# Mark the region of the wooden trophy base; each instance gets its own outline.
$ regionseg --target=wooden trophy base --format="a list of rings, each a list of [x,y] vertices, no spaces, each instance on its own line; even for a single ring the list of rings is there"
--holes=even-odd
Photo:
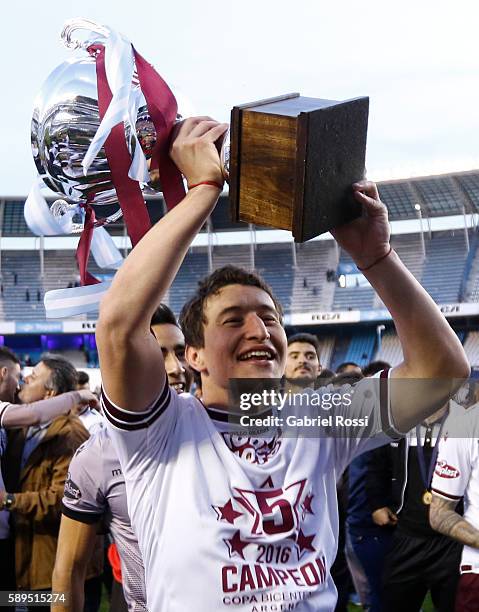
[[[340,102],[304,97],[295,93],[234,107],[231,114],[231,132],[229,189],[232,219],[292,231],[295,242],[303,242],[357,218],[361,213],[361,207],[353,197],[351,184],[364,178],[369,99],[365,97]]]

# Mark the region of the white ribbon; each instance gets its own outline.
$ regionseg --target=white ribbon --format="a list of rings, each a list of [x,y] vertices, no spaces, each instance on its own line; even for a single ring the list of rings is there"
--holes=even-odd
[[[82,162],[85,175],[96,156],[104,144],[110,133],[112,128],[121,123],[130,128],[130,137],[133,141],[134,149],[132,163],[129,170],[129,178],[145,184],[150,180],[146,159],[136,135],[136,118],[139,102],[140,89],[132,84],[135,65],[133,52],[131,43],[123,35],[111,29],[103,42],[105,49],[105,70],[108,82],[112,95],[112,99]],[[127,140],[127,145],[131,151],[130,144]]]
[[[57,219],[51,213],[47,203],[40,190],[38,180],[33,184],[24,206],[24,217],[28,227],[35,235],[42,236],[58,235],[65,233],[62,226]]]
[[[67,317],[96,310],[103,295],[112,281],[107,281],[90,286],[61,289],[45,292],[44,301],[47,318]],[[70,208],[60,220],[52,214],[36,180],[25,203],[24,212],[25,220],[29,228],[35,235],[48,236],[70,233],[73,217],[79,209]],[[113,240],[104,227],[96,227],[93,232],[91,247],[91,252],[98,266],[102,268],[118,269],[122,264],[124,259]]]
[[[68,318],[75,315],[82,314],[97,310],[102,298],[111,285],[111,280],[93,285],[48,291],[45,295],[44,299],[44,303],[46,314],[46,318]]]
[[[124,259],[119,250],[116,246],[113,240],[104,227],[98,227],[94,229],[91,244],[91,252],[98,266],[102,268],[118,269],[123,263]]]

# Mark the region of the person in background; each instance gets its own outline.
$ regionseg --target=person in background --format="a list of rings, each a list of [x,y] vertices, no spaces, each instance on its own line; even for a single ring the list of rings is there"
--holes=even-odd
[[[86,429],[87,429],[90,435],[92,435],[104,427],[104,419],[99,411],[87,405],[82,407],[81,409],[77,411],[77,415]],[[86,372],[79,370],[77,373],[77,389],[86,389],[90,390],[89,376]]]
[[[377,373],[385,370],[389,370],[392,366],[388,362],[381,360],[377,360],[371,362],[362,368],[362,373],[364,377],[372,376]]]
[[[12,518],[15,543],[16,585],[18,590],[50,590],[60,519],[60,506],[69,463],[75,451],[88,437],[88,433],[77,417],[65,413],[48,421],[11,432],[5,456],[4,471],[6,490],[0,493],[0,508],[8,511]],[[76,389],[76,370],[68,361],[59,356],[45,355],[28,376],[19,394],[20,401],[29,404],[49,399]],[[98,573],[98,569],[93,569],[93,574]],[[35,608],[35,610],[50,608]]]
[[[456,612],[476,612],[479,608],[479,396],[479,371],[473,370],[470,380],[462,387],[451,401],[451,417],[446,424],[440,441],[438,454],[432,482],[432,500],[429,517],[433,529],[463,545],[459,569],[460,574],[455,605]],[[460,510],[464,499],[464,517]]]
[[[6,434],[8,429],[41,425],[62,414],[66,414],[78,405],[91,403],[98,404],[92,393],[72,391],[49,399],[22,405],[14,404],[17,394],[21,377],[20,362],[18,356],[6,347],[0,347],[0,457],[3,457],[7,442]],[[11,535],[9,521],[10,515],[7,510],[0,510],[0,591],[15,590],[16,585],[14,559],[14,540]],[[5,488],[1,471],[0,472],[0,491],[2,495]],[[7,504],[8,500],[3,501]]]
[[[382,612],[384,608],[382,602],[382,574],[385,555],[389,549],[393,528],[397,519],[391,511],[391,519],[382,523],[375,523],[371,514],[367,485],[367,477],[370,464],[374,459],[374,451],[370,451],[353,460],[350,465],[348,471],[348,495],[346,529],[346,555],[351,572],[352,578],[362,606],[372,612]],[[386,362],[374,361],[363,368],[364,376],[370,376],[389,369],[391,365]]]
[[[382,604],[387,612],[402,612],[406,601],[409,612],[419,612],[427,592],[430,591],[433,603],[437,612],[453,612],[459,575],[458,570],[461,554],[461,544],[433,530],[429,523],[429,508],[432,500],[431,485],[439,447],[438,443],[444,429],[448,413],[448,404],[425,419],[405,437],[373,451],[368,467],[367,483],[368,501],[373,520],[385,532],[394,531],[385,559],[382,580]]]
[[[127,508],[125,482],[118,459],[107,430],[102,430],[80,447],[71,462],[62,504],[62,517],[53,580],[53,591],[69,593],[69,604],[55,608],[59,612],[83,612],[83,587],[88,563],[97,531],[101,523],[105,525],[112,535],[116,547],[109,550],[109,559],[114,561],[114,579],[111,598],[111,612],[146,612],[146,600],[144,568],[136,537],[132,530]],[[192,379],[185,358],[185,340],[172,311],[162,303],[152,317],[151,328],[161,348],[170,385],[181,393],[189,391]]]
[[[313,387],[317,378],[321,371],[320,354],[320,347],[318,339],[315,335],[307,333],[299,333],[289,337],[287,343],[287,353],[285,369],[286,388],[290,388]]]
[[[350,465],[339,477],[336,484],[338,504],[338,546],[337,555],[331,569],[332,576],[338,591],[338,600],[336,605],[335,612],[347,612],[350,597],[352,592],[357,583],[354,564],[350,562],[351,556],[347,556],[347,535],[346,524],[349,499],[349,473]],[[364,377],[357,373],[352,373],[347,371],[332,378],[331,383],[335,387],[340,388],[344,385],[354,385]],[[352,462],[359,460],[363,456],[360,456]]]
[[[80,389],[85,389],[90,390],[90,378],[88,373],[83,370],[77,370],[77,388]]]
[[[363,375],[361,368],[357,363],[350,361],[348,362],[344,362],[338,365],[336,369],[336,375],[347,373],[350,374],[356,374]]]
[[[316,380],[315,387],[317,388],[322,386],[326,386],[328,384],[334,379],[335,375],[334,371],[328,368],[326,368],[322,367],[321,371]]]

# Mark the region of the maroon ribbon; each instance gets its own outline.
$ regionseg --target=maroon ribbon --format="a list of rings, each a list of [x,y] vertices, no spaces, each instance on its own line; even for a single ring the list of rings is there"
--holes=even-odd
[[[77,247],[76,256],[82,286],[96,284],[100,282],[96,277],[89,273],[87,269],[93,232],[95,225],[95,213],[92,207],[88,204],[84,205],[85,211],[84,229],[83,230]]]
[[[126,142],[123,122],[113,127],[104,145],[105,152],[109,165],[113,182],[124,218],[128,233],[134,247],[151,227],[150,220],[143,196],[138,183],[127,175],[132,161]],[[112,94],[108,84],[105,67],[105,48],[101,45],[88,48],[91,52],[95,53],[96,63],[98,98],[98,104],[100,117],[102,121],[112,98]]]
[[[177,101],[166,83],[148,62],[133,48],[140,85],[148,106],[148,110],[157,134],[157,139],[151,159],[151,168],[158,168],[165,201],[169,209],[176,205],[185,195],[182,175],[169,156],[169,149],[172,129],[175,123],[177,114]],[[111,174],[128,233],[134,247],[151,227],[150,219],[139,184],[128,176],[131,160],[125,138],[123,122],[113,127],[105,142],[104,147]],[[78,246],[76,255],[82,285],[91,285],[99,282],[87,269],[92,237],[95,224],[95,212],[87,203],[84,228]],[[103,45],[92,45],[87,49],[96,61],[98,100],[99,115],[102,120],[112,99],[112,94],[108,84],[105,67],[105,49]]]
[[[141,88],[146,100],[150,116],[156,131],[157,139],[152,158],[152,167],[159,170],[161,186],[167,207],[171,209],[183,199],[185,195],[184,183],[180,172],[169,155],[171,135],[177,116],[177,102],[171,90],[167,84],[151,65],[133,48],[136,66]]]

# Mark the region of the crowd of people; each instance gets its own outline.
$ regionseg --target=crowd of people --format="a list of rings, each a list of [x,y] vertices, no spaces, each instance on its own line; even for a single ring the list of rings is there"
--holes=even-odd
[[[144,569],[140,548],[129,517],[124,475],[96,396],[89,390],[87,373],[77,372],[67,360],[57,355],[46,355],[22,381],[19,359],[6,347],[0,349],[2,452],[4,483],[2,520],[0,590],[34,590],[68,594],[68,600],[57,604],[59,610],[98,612],[104,584],[108,593],[110,611],[148,611]],[[422,497],[432,486],[431,472],[423,483],[419,457],[421,451],[429,472],[433,460],[436,464],[439,441],[451,404],[469,409],[478,403],[479,395],[473,386],[466,397],[457,396],[429,418],[416,431],[356,457],[337,481],[339,512],[339,549],[331,571],[339,592],[335,610],[346,610],[351,600],[372,611],[405,610],[419,610],[429,590],[437,611],[454,610],[460,573],[462,545],[449,534],[442,535],[435,508],[444,498],[435,495],[430,526],[429,506]],[[321,366],[320,343],[315,335],[299,332],[288,337],[283,388],[295,391],[307,388],[343,387],[390,368],[389,364],[377,360],[362,368],[351,362],[341,363],[334,372]],[[152,316],[151,329],[162,351],[169,385],[178,393],[201,392],[186,361],[184,337],[172,311],[162,303]],[[464,469],[455,449],[451,463]],[[456,503],[465,492],[453,487]],[[470,584],[476,573],[463,571]]]
[[[390,247],[387,213],[374,184],[365,180],[352,186],[355,199],[363,206],[364,216],[332,232],[340,247],[346,249],[392,314],[405,359],[398,366],[376,361],[363,369],[354,363],[343,363],[333,372],[322,368],[318,339],[310,334],[285,335],[282,306],[260,275],[228,265],[201,280],[177,320],[162,302],[187,251],[219,199],[223,180],[216,142],[228,126],[202,117],[181,122],[170,154],[190,186],[186,197],[143,237],[118,271],[101,305],[96,337],[102,377],[101,406],[68,360],[46,354],[22,382],[19,358],[6,348],[0,350],[0,414],[3,481],[0,488],[1,591],[44,591],[65,595],[52,609],[74,612],[98,610],[108,567],[111,611],[254,612],[346,610],[352,592],[365,610],[419,610],[428,590],[438,610],[479,610],[478,563],[477,435],[474,408],[477,399],[468,381],[470,370],[463,348],[440,311]],[[461,445],[456,411],[466,414],[468,443]],[[255,410],[236,404],[237,389]],[[289,418],[303,425],[291,428]],[[465,513],[457,504],[464,497]]]

